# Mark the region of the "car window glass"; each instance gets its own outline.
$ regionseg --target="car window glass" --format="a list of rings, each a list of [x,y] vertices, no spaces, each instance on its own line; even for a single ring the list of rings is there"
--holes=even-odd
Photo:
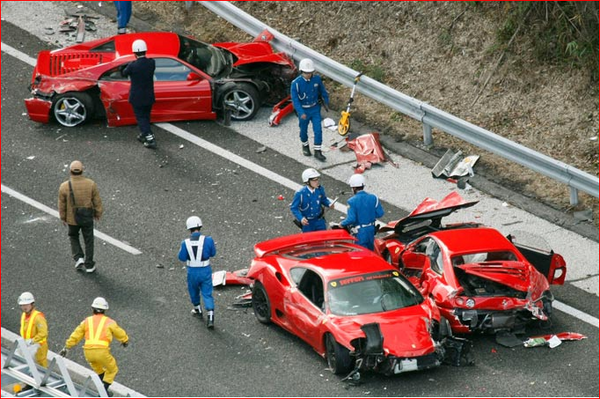
[[[443,274],[443,257],[442,252],[438,244],[433,240],[428,240],[427,246],[425,251],[426,255],[430,258],[431,269],[440,275]]]
[[[335,280],[328,283],[327,298],[328,307],[332,314],[343,316],[376,313],[395,310],[421,303],[423,298],[417,289],[396,271],[388,271]]]
[[[481,252],[463,255],[464,263],[477,263],[499,261],[517,261],[517,256],[513,252],[509,251],[492,251],[488,252]]]
[[[154,58],[156,64],[155,73],[155,81],[186,81],[191,69],[177,60],[168,58]]]
[[[224,51],[214,46],[191,39],[184,36],[179,36],[180,42],[180,50],[178,54],[178,58],[192,65],[211,76],[215,76],[226,66],[227,62]]]
[[[120,81],[129,80],[129,77],[126,77],[122,75],[122,71],[127,63],[123,63],[123,64],[117,66],[105,72],[99,79],[99,80],[110,81]]]
[[[102,44],[91,49],[90,48],[90,52],[114,52],[115,50],[115,46],[114,39],[110,41]]]
[[[324,303],[324,297],[323,282],[320,276],[315,272],[304,268],[302,276],[297,285],[299,291],[318,308],[322,310]],[[298,270],[299,268],[292,270],[292,275],[294,275],[294,270]]]
[[[303,245],[287,249],[280,252],[280,255],[292,259],[296,259],[300,260],[309,259],[341,253],[356,252],[361,250],[355,247],[341,243],[337,243],[335,244],[313,245]]]

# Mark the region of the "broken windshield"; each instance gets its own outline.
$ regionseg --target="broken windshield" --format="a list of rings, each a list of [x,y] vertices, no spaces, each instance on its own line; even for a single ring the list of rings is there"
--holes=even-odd
[[[209,44],[203,43],[183,36],[179,36],[180,42],[180,50],[178,56],[178,58],[185,61],[213,77],[217,76],[228,64],[226,53],[225,51]]]

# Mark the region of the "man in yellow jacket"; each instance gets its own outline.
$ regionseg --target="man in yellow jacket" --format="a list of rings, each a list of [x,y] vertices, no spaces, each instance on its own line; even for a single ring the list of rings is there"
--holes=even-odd
[[[96,297],[92,304],[93,315],[81,322],[68,339],[64,347],[59,354],[64,357],[67,355],[69,349],[75,346],[85,337],[84,350],[84,355],[91,367],[99,376],[102,381],[107,392],[109,387],[113,382],[118,371],[118,367],[115,359],[110,352],[110,344],[114,338],[121,342],[123,347],[127,347],[129,339],[125,331],[113,320],[104,314],[109,308],[108,302],[103,297]]]
[[[48,366],[47,356],[48,350],[48,342],[47,344],[48,330],[47,323],[43,313],[35,309],[35,298],[31,292],[23,292],[18,299],[18,303],[22,311],[21,322],[20,335],[30,347],[38,346],[35,356],[35,361],[40,365],[44,367]]]

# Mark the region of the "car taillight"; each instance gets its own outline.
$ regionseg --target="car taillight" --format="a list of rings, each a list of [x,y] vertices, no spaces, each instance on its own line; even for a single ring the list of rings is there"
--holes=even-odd
[[[551,279],[550,283],[554,285],[563,285],[566,277],[566,263],[564,259],[561,255],[555,253],[552,255],[550,268],[551,272]]]

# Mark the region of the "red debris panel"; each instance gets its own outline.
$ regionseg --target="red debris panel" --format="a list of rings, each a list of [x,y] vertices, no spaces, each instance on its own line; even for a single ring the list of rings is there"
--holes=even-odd
[[[379,138],[379,133],[373,131],[373,133],[362,135],[353,140],[348,141],[347,145],[353,152],[354,150],[357,160],[357,164],[355,167],[355,173],[363,173],[366,169],[370,169],[373,164],[388,162],[397,168],[398,166],[382,148]]]

